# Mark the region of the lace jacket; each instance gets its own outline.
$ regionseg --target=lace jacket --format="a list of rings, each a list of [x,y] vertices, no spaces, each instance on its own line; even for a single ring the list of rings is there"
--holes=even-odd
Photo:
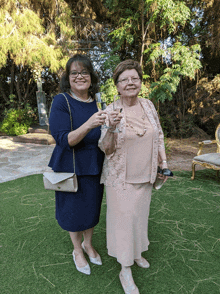
[[[126,156],[125,141],[126,121],[124,116],[118,126],[118,127],[121,132],[117,134],[117,138],[115,144],[116,147],[113,153],[105,156],[101,178],[101,183],[103,183],[107,186],[112,186],[121,185],[125,186],[126,170]],[[143,107],[146,114],[154,130],[153,141],[153,150],[152,159],[151,176],[150,183],[154,184],[156,177],[157,173],[157,169],[158,163],[160,159],[160,151],[164,150],[165,153],[164,141],[164,137],[163,133],[156,110],[152,102],[148,99],[138,98]],[[101,150],[105,153],[105,149],[104,147],[103,140],[105,136],[108,129],[102,129],[101,137],[98,144]],[[105,110],[107,113],[113,111],[113,104],[110,104]],[[115,101],[116,106],[123,107],[120,100]],[[106,124],[109,124],[108,120],[106,120]]]

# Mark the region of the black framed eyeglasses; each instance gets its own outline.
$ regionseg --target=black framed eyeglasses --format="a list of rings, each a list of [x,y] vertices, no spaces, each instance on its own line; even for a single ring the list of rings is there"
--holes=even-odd
[[[81,75],[82,77],[86,77],[90,76],[90,73],[88,71],[84,70],[80,72],[75,71],[71,71],[70,74],[70,76],[75,78],[79,76],[77,75]]]

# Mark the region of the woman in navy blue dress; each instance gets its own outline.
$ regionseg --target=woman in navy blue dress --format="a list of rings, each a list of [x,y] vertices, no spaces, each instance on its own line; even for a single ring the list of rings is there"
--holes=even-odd
[[[73,147],[75,154],[75,170],[78,181],[78,192],[55,192],[56,200],[56,218],[61,228],[69,232],[74,248],[73,253],[73,257],[77,270],[85,274],[90,274],[91,270],[83,252],[87,254],[91,262],[100,265],[102,264],[100,256],[96,251],[92,245],[92,238],[94,227],[98,225],[103,194],[103,186],[100,182],[100,178],[104,156],[103,152],[98,148],[98,142],[101,132],[100,127],[105,121],[106,116],[104,111],[98,111],[94,97],[96,92],[98,92],[98,78],[94,71],[92,64],[89,58],[84,55],[76,54],[67,62],[65,71],[61,79],[60,86],[61,92],[65,94],[70,105],[73,122],[73,132],[71,128],[69,110],[65,97],[61,94],[56,95],[53,100],[49,121],[51,133],[56,142],[56,146],[53,152],[49,165],[55,172],[73,172]],[[83,244],[82,242],[82,236],[84,239]]]

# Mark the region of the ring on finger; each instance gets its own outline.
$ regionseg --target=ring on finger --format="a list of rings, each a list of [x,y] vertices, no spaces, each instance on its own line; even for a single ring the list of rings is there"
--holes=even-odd
[[[114,118],[113,121],[116,121],[116,118]]]

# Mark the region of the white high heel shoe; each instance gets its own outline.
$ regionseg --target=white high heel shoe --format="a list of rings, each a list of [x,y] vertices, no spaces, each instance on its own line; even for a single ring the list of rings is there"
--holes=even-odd
[[[139,267],[144,268],[149,268],[150,266],[149,262],[144,258],[142,256],[141,259],[136,259],[134,260],[137,264]]]
[[[138,289],[133,280],[132,276],[131,276],[126,273],[125,272],[122,276],[122,272],[120,272],[119,277],[121,284],[125,293],[126,294],[140,294]]]
[[[90,257],[86,251],[84,244],[83,242],[81,245],[84,251],[88,256],[90,260],[91,263],[98,265],[102,265],[102,263],[100,255],[98,253],[97,257],[94,258]]]
[[[88,264],[84,267],[78,267],[76,263],[74,250],[72,253],[73,257],[73,260],[75,264],[76,268],[78,271],[87,275],[90,275],[91,274],[91,270],[89,264],[87,263]]]

